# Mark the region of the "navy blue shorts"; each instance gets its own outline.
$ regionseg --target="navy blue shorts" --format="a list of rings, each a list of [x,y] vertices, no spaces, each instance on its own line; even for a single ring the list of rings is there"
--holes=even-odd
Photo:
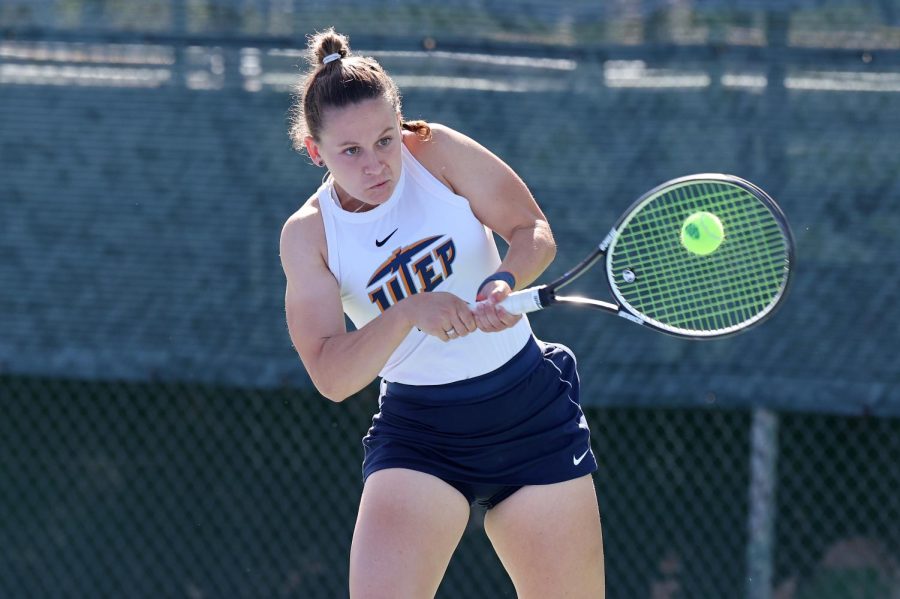
[[[380,407],[363,442],[365,453],[363,464],[364,479],[378,470],[389,468],[406,468],[434,475],[458,489],[472,505],[475,501],[489,509],[523,486],[556,483],[577,478],[597,470],[597,463],[590,447],[590,432],[579,403],[579,382],[574,355],[563,345],[541,342],[532,338],[519,353],[497,370],[478,377],[444,385],[418,386],[387,382],[382,384]]]

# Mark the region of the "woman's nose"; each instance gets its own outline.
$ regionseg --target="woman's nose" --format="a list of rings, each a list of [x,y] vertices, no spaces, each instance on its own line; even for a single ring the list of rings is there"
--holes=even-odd
[[[374,157],[366,162],[364,166],[364,175],[376,175],[381,173],[383,169],[384,165],[381,161]]]

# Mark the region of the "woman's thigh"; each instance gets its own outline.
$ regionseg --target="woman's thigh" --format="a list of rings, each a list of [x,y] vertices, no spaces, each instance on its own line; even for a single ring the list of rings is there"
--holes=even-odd
[[[372,599],[406,597],[433,597],[437,589],[468,522],[470,510],[468,503],[461,493],[447,483],[431,475],[407,469],[391,468],[377,471],[368,477],[362,495],[350,554],[350,595],[352,599]]]
[[[524,487],[487,512],[485,519],[485,529],[500,559],[515,585],[519,599],[529,599],[550,597],[595,599],[605,597],[605,581],[601,527],[597,499],[592,479],[589,475],[561,483]]]

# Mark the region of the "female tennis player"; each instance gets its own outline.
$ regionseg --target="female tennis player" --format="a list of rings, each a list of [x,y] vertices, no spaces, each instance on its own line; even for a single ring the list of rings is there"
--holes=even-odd
[[[281,235],[281,257],[287,280],[286,315],[291,338],[318,391],[339,403],[381,376],[380,407],[364,440],[363,488],[350,556],[350,596],[354,598],[433,597],[469,519],[471,504],[486,505],[485,530],[522,599],[604,597],[604,572],[600,517],[591,473],[597,469],[586,422],[578,401],[579,382],[573,355],[565,346],[535,340],[526,317],[511,315],[496,305],[514,289],[526,286],[541,274],[556,254],[548,222],[521,179],[503,161],[471,139],[443,125],[403,121],[398,88],[374,58],[352,55],[346,38],[330,29],[310,38],[311,67],[298,88],[290,135],[296,147],[329,172],[320,188],[286,222]],[[509,242],[502,262],[491,231]],[[353,321],[356,330],[346,331],[344,313]]]

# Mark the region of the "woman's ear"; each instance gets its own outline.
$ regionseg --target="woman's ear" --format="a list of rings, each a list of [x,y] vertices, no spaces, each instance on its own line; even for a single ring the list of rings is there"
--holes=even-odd
[[[314,164],[318,166],[324,166],[324,162],[321,157],[319,151],[318,146],[315,141],[313,137],[309,136],[304,137],[304,142],[307,152]]]

